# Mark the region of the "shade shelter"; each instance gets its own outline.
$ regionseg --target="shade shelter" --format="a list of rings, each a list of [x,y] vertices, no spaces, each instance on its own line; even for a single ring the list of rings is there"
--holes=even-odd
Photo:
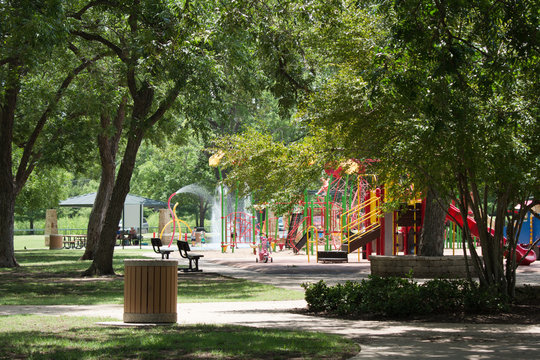
[[[139,233],[143,227],[143,211],[144,207],[156,209],[162,208],[166,208],[167,204],[164,202],[151,199],[135,195],[129,194],[126,197],[123,208],[122,219],[122,230],[133,226],[139,229]],[[69,198],[64,200],[59,203],[59,206],[68,207],[92,207],[95,201],[96,194],[95,192]]]

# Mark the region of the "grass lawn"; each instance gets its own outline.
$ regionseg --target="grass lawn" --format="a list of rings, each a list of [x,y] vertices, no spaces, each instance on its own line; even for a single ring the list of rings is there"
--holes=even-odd
[[[100,326],[94,323],[108,319],[27,315],[0,316],[0,359],[136,359],[305,359],[348,359],[359,352],[359,346],[351,341],[336,335],[275,329],[261,329],[228,325],[222,326],[200,325],[181,326],[176,324],[170,326],[137,328],[129,327],[125,328]]]
[[[117,276],[97,278],[82,278],[80,274],[89,267],[90,261],[78,261],[84,250],[19,250],[14,253],[21,266],[17,268],[0,268],[0,305],[68,305],[123,304],[123,259],[141,258],[141,250],[127,250],[116,249],[114,257],[114,266]],[[250,281],[230,278],[205,272],[180,274],[178,285],[178,302],[249,301],[282,300],[291,300],[304,299],[303,291],[292,291]]]
[[[45,245],[45,235],[18,235],[14,237],[14,250],[33,249],[49,249]]]
[[[264,329],[227,325],[177,325],[150,327],[117,327],[96,325],[100,321],[113,321],[112,319],[83,317],[30,315],[0,316],[0,359],[135,359],[245,359],[347,359],[360,352],[359,346],[352,341],[336,335],[277,329]],[[18,245],[15,255],[21,267],[12,269],[0,268],[0,305],[32,305],[123,304],[123,259],[142,258],[140,250],[116,249],[114,261],[116,276],[97,278],[81,278],[80,274],[91,262],[78,260],[82,254],[82,250],[46,250],[41,236],[23,240],[24,245]],[[178,302],[284,300],[303,299],[303,291],[292,291],[209,273],[179,274]]]

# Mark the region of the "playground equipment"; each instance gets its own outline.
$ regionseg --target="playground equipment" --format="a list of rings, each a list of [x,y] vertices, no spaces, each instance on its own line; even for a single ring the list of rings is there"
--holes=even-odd
[[[336,169],[330,167],[325,170],[327,177],[321,177],[322,187],[317,191],[305,190],[303,200],[294,205],[294,210],[288,214],[274,214],[261,203],[252,214],[238,210],[238,192],[234,201],[234,210],[225,215],[226,200],[221,189],[221,206],[222,252],[229,248],[233,251],[241,243],[247,243],[255,250],[264,238],[268,243],[269,249],[277,246],[290,248],[297,254],[305,249],[307,256],[316,254],[317,261],[330,262],[347,262],[350,254],[356,252],[360,261],[361,257],[368,259],[371,254],[382,255],[408,255],[417,253],[425,212],[425,199],[414,199],[405,204],[397,211],[383,212],[382,205],[386,200],[386,187],[379,183],[374,175],[365,174],[366,165],[374,160],[363,162],[352,160],[342,164]],[[447,226],[447,244],[451,244],[453,251],[460,242],[456,241],[456,234],[463,226],[463,219],[456,206],[451,206],[449,210],[451,221]],[[540,237],[540,222],[537,230],[531,216],[528,229],[524,223],[524,231],[531,234],[530,238]],[[520,246],[517,251],[518,261],[524,256],[522,263],[529,263],[534,255],[524,253]],[[473,235],[478,234],[478,229],[473,217],[467,217],[467,224]]]
[[[529,265],[537,259],[535,251],[529,250],[533,243],[531,237],[530,242],[524,243],[520,243],[521,236],[516,247],[516,262],[521,265]],[[463,218],[459,209],[455,205],[451,204],[449,208],[448,213],[446,220],[449,221],[456,222],[459,227],[463,229]],[[467,221],[468,227],[472,235],[479,238],[478,227],[476,222],[472,216],[467,216]],[[503,243],[506,244],[507,240],[504,236],[503,239]],[[494,234],[494,230],[491,228],[491,234]]]
[[[176,214],[176,209],[179,203],[175,203],[173,210],[170,208],[170,204],[172,197],[178,192],[174,192],[169,198],[168,203],[168,208],[172,215],[172,219],[164,226],[159,235],[159,239],[163,238],[164,231],[173,223],[173,229],[170,241],[167,248],[170,248],[174,239],[176,227],[177,224],[179,231],[178,236],[178,240],[182,239],[181,223],[185,225],[189,231],[185,233],[187,241],[187,234],[192,232],[192,230],[188,224],[184,221],[178,218]]]
[[[367,258],[373,251],[380,255],[394,253],[392,235],[393,224],[386,224],[387,220],[381,210],[381,206],[384,189],[377,187],[376,176],[344,172],[339,170],[325,169],[328,179],[323,178],[320,191],[305,191],[303,200],[295,205],[295,210],[289,214],[278,216],[262,205],[255,206],[254,214],[250,214],[245,211],[237,211],[238,195],[234,201],[234,211],[221,215],[222,242],[221,246],[223,252],[236,249],[240,243],[248,244],[254,249],[265,238],[272,248],[291,248],[296,253],[304,249],[313,255],[316,251],[318,261],[347,261],[348,254],[358,251],[358,259],[362,251]],[[415,240],[419,227],[415,222],[414,232],[408,231]],[[221,210],[225,209],[227,200],[221,193]]]
[[[232,251],[241,243],[255,244],[255,239],[259,231],[256,225],[256,217],[245,212],[234,212],[221,217],[225,223],[224,230],[225,228],[225,233],[222,239],[222,248],[225,252],[229,245]],[[226,240],[230,239],[230,241]]]
[[[533,251],[529,251],[529,246],[522,244],[517,244],[516,249],[516,262],[521,265],[529,265],[537,260],[537,257],[535,252]]]
[[[516,261],[522,265],[528,265],[537,260],[537,254],[533,249],[539,249],[540,233],[540,219],[534,216],[533,211],[540,214],[540,206],[537,205],[527,213],[521,227],[516,248]],[[519,211],[519,204],[515,210],[515,211]],[[527,205],[531,204],[529,200],[526,204]],[[506,226],[504,230],[506,232]]]

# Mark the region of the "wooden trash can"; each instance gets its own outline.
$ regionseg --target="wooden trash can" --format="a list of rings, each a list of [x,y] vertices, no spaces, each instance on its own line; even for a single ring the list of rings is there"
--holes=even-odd
[[[132,259],[130,260],[124,260],[125,271],[124,280],[124,308],[123,321],[126,323],[173,323],[177,322],[177,302],[178,280],[177,270],[179,261],[175,260]]]
[[[53,234],[49,235],[49,249],[51,250],[62,249],[63,247],[63,235],[57,234]]]

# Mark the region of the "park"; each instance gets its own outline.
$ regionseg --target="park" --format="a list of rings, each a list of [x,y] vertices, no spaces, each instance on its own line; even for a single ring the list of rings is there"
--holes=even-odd
[[[493,1],[451,2],[427,0],[389,1],[151,1],[27,0],[0,4],[0,226],[0,358],[285,359],[343,359],[442,358],[529,359],[540,350],[540,150],[538,6],[535,1]]]

